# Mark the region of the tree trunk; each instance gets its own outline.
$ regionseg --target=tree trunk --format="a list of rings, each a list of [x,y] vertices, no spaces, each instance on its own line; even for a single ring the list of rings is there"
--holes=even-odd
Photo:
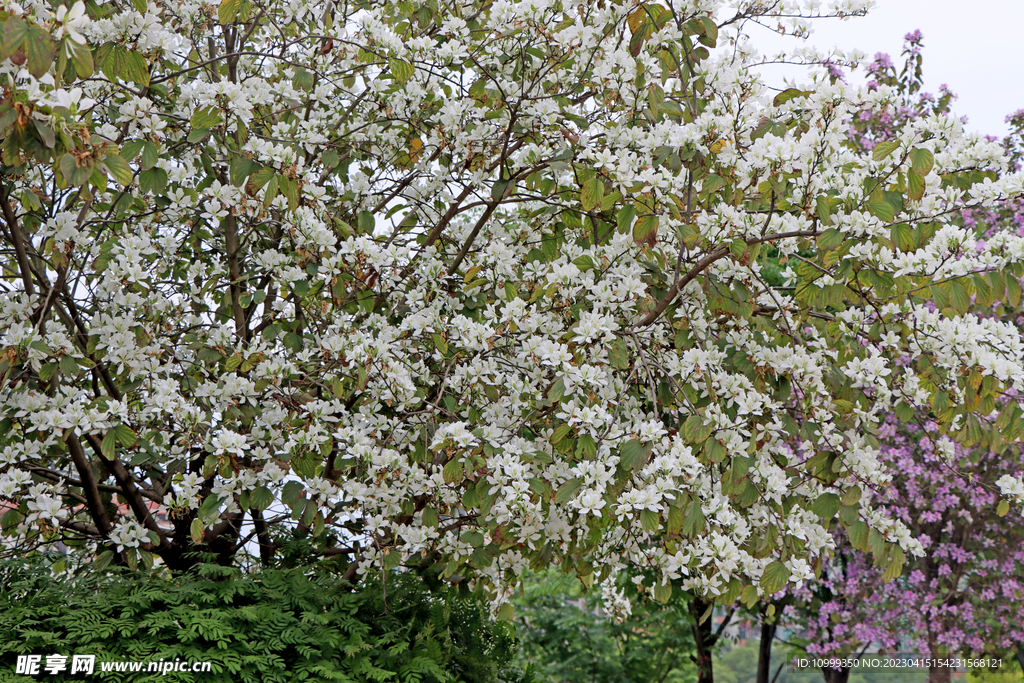
[[[770,683],[771,648],[776,632],[776,624],[767,622],[767,617],[762,615],[757,675],[756,683]]]
[[[929,683],[951,683],[951,678],[953,669],[946,667],[938,667],[933,665],[929,670]]]
[[[822,672],[824,677],[825,683],[847,683],[851,670],[850,668],[844,668],[836,669],[829,667],[823,667]]]
[[[944,667],[934,665],[936,659],[943,659],[949,656],[948,651],[943,647],[937,645],[935,634],[930,632],[928,637],[929,643],[929,655],[933,661],[933,663],[929,670],[929,683],[951,683],[952,668]]]
[[[712,627],[714,622],[710,616],[704,622],[700,623],[701,618],[713,604],[696,597],[690,604],[691,622],[697,652],[696,661],[698,669],[698,683],[713,683],[713,667],[712,650],[715,639]]]

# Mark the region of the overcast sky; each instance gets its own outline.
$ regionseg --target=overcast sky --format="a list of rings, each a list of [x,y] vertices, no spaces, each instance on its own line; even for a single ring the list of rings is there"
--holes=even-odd
[[[809,41],[823,51],[837,46],[846,50],[859,49],[871,56],[878,52],[888,52],[897,66],[902,65],[900,57],[904,34],[917,29],[924,34],[923,69],[926,90],[935,93],[943,82],[960,98],[952,104],[954,112],[969,117],[966,129],[1001,136],[1008,132],[1004,120],[1007,115],[1024,107],[1024,0],[876,0],[876,6],[867,16],[845,20],[829,19],[813,22],[814,32]],[[768,47],[780,44],[768,38],[769,32],[760,29],[750,31],[762,54],[776,51]],[[771,83],[771,71],[765,71],[766,78]]]

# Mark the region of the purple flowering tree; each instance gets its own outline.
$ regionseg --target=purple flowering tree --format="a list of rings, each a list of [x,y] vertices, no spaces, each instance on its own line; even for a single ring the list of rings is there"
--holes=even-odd
[[[864,550],[845,545],[818,581],[807,588],[801,605],[807,631],[807,653],[817,656],[849,655],[870,647],[890,651],[929,653],[933,656],[1017,656],[1024,637],[1024,579],[1024,530],[1017,512],[1003,516],[996,482],[1004,473],[1024,470],[1024,457],[1018,447],[989,449],[967,448],[939,435],[936,422],[904,423],[894,414],[882,429],[883,457],[893,477],[890,487],[873,493],[889,515],[905,522],[925,547],[925,556],[911,561],[901,577],[889,581]],[[929,681],[938,683],[950,680],[950,669],[932,666]],[[849,670],[826,672],[826,681],[844,681]]]

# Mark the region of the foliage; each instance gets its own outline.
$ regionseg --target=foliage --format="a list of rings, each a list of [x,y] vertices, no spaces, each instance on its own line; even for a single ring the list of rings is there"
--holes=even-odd
[[[510,626],[494,622],[477,603],[459,598],[454,590],[432,592],[414,575],[389,575],[386,580],[366,580],[357,592],[335,576],[274,569],[248,576],[216,565],[200,565],[200,574],[171,578],[152,572],[51,576],[48,567],[36,563],[6,560],[0,568],[0,632],[7,634],[0,643],[0,656],[11,677],[15,654],[96,654],[98,661],[171,661],[212,662],[212,673],[133,674],[133,681],[283,682],[314,681],[497,682],[516,649]],[[122,673],[101,674],[98,663],[95,675],[101,680],[121,680]],[[3,680],[28,682],[35,679],[27,675]]]
[[[914,120],[868,154],[847,146],[848,116],[896,99],[891,88],[858,89],[825,79],[775,95],[761,84],[743,25],[823,14],[814,2],[634,2],[341,0],[316,6],[282,0],[221,0],[217,8],[188,0],[139,0],[130,4],[3,5],[6,88],[0,110],[5,263],[0,278],[0,494],[10,507],[1,526],[19,550],[60,541],[97,550],[100,562],[188,570],[199,550],[231,565],[254,543],[264,564],[274,562],[276,528],[292,527],[355,579],[372,568],[440,562],[446,577],[484,589],[506,619],[512,588],[525,568],[561,565],[589,584],[610,580],[628,566],[648,569],[643,594],[667,602],[678,589],[749,603],[810,578],[833,549],[832,524],[863,540],[890,577],[921,549],[904,524],[883,514],[864,492],[886,481],[876,434],[889,413],[933,409],[940,433],[969,445],[993,438],[980,421],[1006,395],[1004,439],[1023,436],[1024,345],[1016,326],[968,312],[974,292],[1018,304],[1024,238],[1007,230],[979,243],[952,218],[964,207],[989,207],[1024,190],[996,143],[964,133],[958,120],[940,113]],[[865,2],[841,0],[827,14],[859,14]]]
[[[690,658],[694,651],[687,610],[681,598],[674,598],[668,605],[636,603],[629,614],[616,618],[609,605],[593,593],[581,594],[578,581],[573,577],[549,572],[543,575],[526,577],[522,597],[515,599],[517,633],[521,643],[520,659],[526,667],[531,667],[537,680],[553,683],[574,683],[612,681],[627,683],[648,683],[655,680],[670,683],[687,683],[696,679],[696,669]]]

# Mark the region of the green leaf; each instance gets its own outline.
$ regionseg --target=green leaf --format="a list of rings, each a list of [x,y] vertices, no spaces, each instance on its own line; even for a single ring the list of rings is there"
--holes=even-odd
[[[123,186],[127,186],[131,184],[134,174],[127,161],[117,154],[107,154],[104,158],[103,163],[107,171],[116,182]]]
[[[305,488],[302,482],[293,480],[285,483],[282,489],[281,496],[282,503],[291,508],[298,506],[303,500],[303,495]]]
[[[654,26],[648,21],[643,21],[638,28],[633,34],[629,43],[629,52],[634,58],[639,56],[645,42],[654,31]]]
[[[626,205],[619,209],[617,216],[617,229],[620,234],[625,234],[631,227],[636,216],[635,208],[631,205]]]
[[[893,225],[890,231],[890,236],[897,249],[904,252],[912,251],[914,246],[913,230],[911,226],[905,223],[899,223]]]
[[[470,97],[481,102],[486,99],[486,92],[487,80],[484,76],[475,81],[470,87],[468,93]]]
[[[705,425],[703,418],[699,415],[694,414],[690,416],[683,425],[683,435],[686,440],[691,443],[702,443],[711,435],[711,425]]]
[[[907,175],[907,197],[915,201],[919,201],[924,195],[926,184],[923,176],[911,170]]]
[[[1009,503],[1006,499],[1001,499],[998,505],[996,512],[999,517],[1005,517],[1008,513],[1010,508]]]
[[[641,527],[646,531],[653,534],[657,532],[660,522],[660,518],[658,514],[648,509],[641,510],[640,517]]]
[[[628,368],[630,364],[629,349],[625,341],[620,338],[616,338],[609,349],[608,353],[611,364],[614,368],[622,370]]]
[[[556,445],[569,436],[572,428],[567,424],[563,423],[556,428],[549,440],[552,445]]]
[[[73,357],[65,355],[60,360],[59,365],[61,372],[63,375],[72,377],[78,374],[81,369]]]
[[[1006,301],[1010,306],[1015,307],[1020,303],[1022,295],[1022,291],[1020,283],[1016,277],[1012,275],[1008,275],[1006,278]]]
[[[50,362],[41,366],[38,372],[38,378],[43,382],[48,382],[53,376],[57,369],[58,363]]]
[[[867,203],[867,208],[869,212],[884,222],[890,222],[894,220],[895,216],[895,211],[892,205],[883,200],[878,200]]]
[[[708,462],[716,463],[724,461],[728,453],[727,448],[719,440],[710,438],[705,441],[705,452]]]
[[[372,212],[368,211],[360,211],[357,215],[357,227],[360,233],[365,234],[371,234],[375,228],[375,218]]]
[[[965,314],[970,306],[970,296],[966,287],[963,282],[958,279],[949,282],[950,292],[950,302],[955,311],[962,315]]]
[[[913,173],[923,178],[931,171],[934,165],[934,157],[931,151],[921,148],[914,148],[910,155]]]
[[[672,596],[673,588],[671,583],[665,583],[657,582],[654,587],[653,591],[655,600],[663,604],[668,603]]]
[[[90,164],[79,166],[74,156],[70,154],[66,154],[62,156],[60,163],[60,168],[66,180],[72,185],[76,187],[80,187],[88,181],[94,170],[94,166]]]
[[[501,604],[496,614],[496,620],[509,623],[513,621],[515,614],[514,606],[509,601]]]
[[[298,68],[295,73],[292,80],[293,86],[298,90],[308,92],[313,89],[316,81],[315,75],[311,72],[302,68]]]
[[[400,85],[405,85],[411,79],[414,74],[414,66],[408,62],[394,58],[389,59],[389,60],[389,67],[392,74]]]
[[[198,517],[190,523],[190,535],[193,542],[197,545],[202,545],[204,537],[205,528],[203,523]]]
[[[447,462],[443,467],[442,474],[445,483],[451,484],[456,483],[462,480],[464,468],[461,458],[457,456]]]
[[[248,185],[252,190],[254,192],[260,189],[275,177],[275,169],[268,167],[263,167],[252,174],[248,181]]]
[[[137,444],[137,435],[131,428],[125,425],[117,425],[113,431],[118,442],[123,446],[129,448],[135,447]]]
[[[70,39],[65,39],[65,44],[69,52],[71,61],[79,78],[85,79],[90,77],[93,73],[95,68],[92,50],[86,45],[81,45]]]
[[[811,510],[825,520],[829,520],[833,518],[840,509],[840,500],[839,496],[833,493],[823,493],[817,497],[811,506]]]
[[[596,457],[597,448],[596,446],[596,442],[590,434],[584,434],[579,437],[577,444],[576,451],[577,458],[586,459],[592,459]]]
[[[806,91],[795,88],[789,88],[779,93],[773,100],[773,106],[777,107],[785,103],[794,99],[807,97],[811,95],[812,91]]]
[[[667,530],[670,535],[678,535],[683,526],[684,520],[684,516],[683,511],[678,507],[673,505],[668,508]]]
[[[190,120],[190,125],[194,128],[198,129],[203,128],[213,128],[220,125],[223,122],[221,110],[217,107],[213,106],[204,106],[195,111]]]
[[[230,180],[233,185],[240,187],[244,186],[249,175],[259,168],[259,164],[251,159],[243,157],[232,160],[230,167]]]
[[[116,445],[117,437],[115,429],[110,429],[104,437],[101,443],[101,453],[105,458],[110,459],[114,457]]]
[[[905,560],[905,555],[902,549],[897,546],[892,546],[889,561],[882,579],[887,582],[891,582],[901,575]]]
[[[867,552],[868,548],[868,526],[862,521],[859,520],[849,527],[848,532],[851,545],[856,549]]]
[[[146,141],[142,148],[141,164],[143,169],[149,169],[155,166],[159,160],[159,149],[158,145],[150,141]]]
[[[491,197],[496,201],[502,201],[512,196],[516,190],[516,182],[510,179],[499,179],[494,182],[491,189]]]
[[[140,191],[144,194],[152,193],[157,194],[165,189],[168,178],[166,171],[160,168],[152,168],[139,174]]]
[[[910,423],[914,417],[914,410],[910,405],[903,401],[899,401],[895,407],[895,411],[896,415],[901,422],[906,423]]]
[[[771,563],[765,568],[759,583],[761,587],[767,595],[773,595],[781,591],[788,585],[790,577],[790,572],[782,561],[776,560]]]
[[[560,486],[555,495],[555,502],[560,505],[565,504],[573,498],[582,486],[582,480],[575,478],[569,480]]]
[[[18,16],[10,16],[4,24],[3,39],[3,50],[2,54],[3,58],[7,58],[17,52],[29,34],[30,28],[26,22]]]
[[[221,500],[217,495],[209,494],[203,501],[200,506],[198,513],[198,519],[203,520],[204,523],[211,523],[219,517],[220,513],[220,504]]]
[[[56,50],[56,44],[49,32],[41,27],[32,27],[29,31],[22,48],[26,57],[25,67],[34,78],[40,78],[51,68]]]
[[[433,333],[435,334],[431,334],[431,338],[434,343],[435,348],[440,352],[442,356],[447,356],[449,348],[446,340],[439,334]]]
[[[620,448],[620,465],[628,472],[634,471],[643,464],[649,451],[638,439],[630,439]]]
[[[702,34],[713,42],[717,41],[718,33],[718,28],[712,19],[706,16],[700,16],[698,20],[702,28]]]
[[[832,224],[831,217],[831,204],[827,195],[820,195],[816,201],[816,214],[819,220],[822,224],[827,226]]]
[[[142,53],[135,51],[128,51],[125,57],[125,63],[122,75],[139,85],[148,86],[150,82],[149,64],[146,58]]]
[[[94,571],[100,572],[110,565],[113,560],[115,555],[113,550],[106,550],[97,557],[93,566]]]
[[[485,539],[482,532],[475,530],[462,533],[460,540],[464,541],[473,547],[478,548],[484,546]]]
[[[243,4],[243,0],[222,0],[218,9],[218,20],[223,25],[232,24],[236,19]]]
[[[701,505],[700,500],[694,499],[688,505],[684,519],[683,530],[683,534],[691,538],[703,532],[706,527],[706,522]]]
[[[260,486],[250,491],[250,507],[260,511],[265,510],[274,500],[274,494],[265,486]]]
[[[581,202],[582,206],[585,211],[591,211],[596,207],[600,207],[603,199],[604,188],[601,179],[594,177],[584,182],[581,192]]]
[[[877,144],[873,151],[873,159],[877,161],[883,160],[892,154],[896,150],[899,148],[900,144],[898,141],[885,141]]]

